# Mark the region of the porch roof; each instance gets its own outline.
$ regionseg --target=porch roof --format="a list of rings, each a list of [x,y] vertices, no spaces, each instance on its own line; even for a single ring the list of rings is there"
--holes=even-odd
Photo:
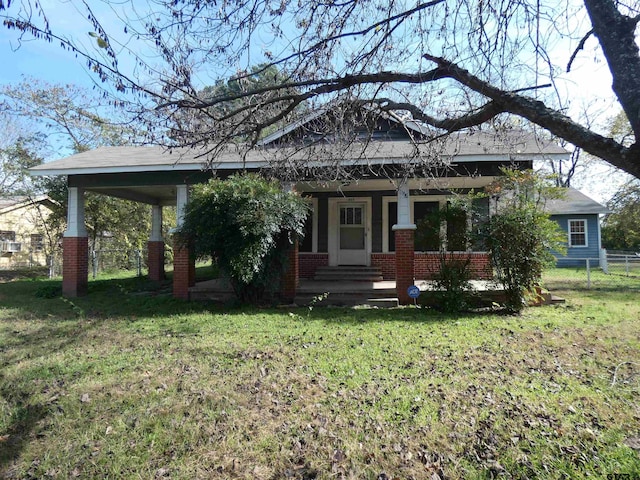
[[[541,159],[566,159],[569,152],[555,144],[541,141],[529,133],[517,131],[504,134],[488,132],[461,133],[450,136],[445,142],[436,146],[435,142],[385,141],[354,142],[348,145],[323,143],[312,146],[284,147],[268,146],[245,150],[240,146],[228,146],[211,158],[210,152],[205,148],[167,148],[156,146],[133,146],[103,147],[43,164],[30,169],[32,176],[135,173],[142,172],[168,172],[213,170],[234,171],[244,169],[261,169],[276,165],[284,167],[291,165],[328,166],[338,163],[342,166],[375,165],[399,165],[415,162],[417,158],[436,158],[438,162],[455,163],[508,161],[523,161]]]

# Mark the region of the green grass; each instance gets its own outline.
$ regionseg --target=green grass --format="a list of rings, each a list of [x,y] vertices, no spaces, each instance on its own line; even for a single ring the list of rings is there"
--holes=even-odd
[[[488,315],[448,316],[411,308],[388,310],[324,308],[306,309],[236,309],[177,301],[140,278],[90,281],[89,296],[71,301],[46,297],[59,286],[55,282],[24,280],[0,285],[0,478],[245,478],[249,479],[372,478],[480,478],[605,478],[612,473],[640,477],[640,458],[632,440],[640,436],[640,279],[601,276],[586,290],[586,276],[574,280],[578,272],[556,270],[545,276],[545,284],[568,301],[561,305],[528,309],[520,316]]]

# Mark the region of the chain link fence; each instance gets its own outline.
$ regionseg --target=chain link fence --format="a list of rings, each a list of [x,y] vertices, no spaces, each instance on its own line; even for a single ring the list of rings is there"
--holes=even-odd
[[[556,269],[550,273],[553,278],[562,278],[587,288],[598,287],[612,282],[623,285],[626,277],[630,281],[640,280],[640,254],[633,252],[608,251],[605,249],[601,249],[599,258],[568,258],[558,259]]]
[[[102,249],[89,251],[88,262],[88,272],[90,277],[95,278],[100,274],[105,273],[111,273],[123,271],[135,271],[139,277],[148,270],[147,260],[147,253],[146,249],[125,250],[109,249]],[[53,255],[49,255],[46,260],[46,265],[38,262],[22,261],[0,266],[0,270],[32,270],[47,271],[49,278],[62,277],[63,267],[62,253],[60,252]]]
[[[146,249],[137,249],[128,251],[124,250],[115,250],[103,249],[101,250],[92,250],[89,254],[89,274],[95,279],[99,273],[109,273],[121,271],[135,271],[138,276],[142,276],[143,270],[147,271],[147,253]]]

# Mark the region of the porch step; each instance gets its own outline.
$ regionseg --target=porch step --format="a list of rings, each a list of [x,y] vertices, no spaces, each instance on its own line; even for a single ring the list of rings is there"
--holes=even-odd
[[[344,292],[330,293],[327,297],[321,299],[317,296],[303,293],[296,295],[294,303],[300,306],[342,306],[346,307],[359,306],[366,306],[382,308],[390,308],[397,307],[399,303],[398,299],[389,295],[389,292],[386,292],[386,296],[378,296],[370,293]]]
[[[314,280],[319,281],[356,281],[371,282],[382,281],[383,277],[380,269],[375,267],[359,266],[323,266],[316,269]]]

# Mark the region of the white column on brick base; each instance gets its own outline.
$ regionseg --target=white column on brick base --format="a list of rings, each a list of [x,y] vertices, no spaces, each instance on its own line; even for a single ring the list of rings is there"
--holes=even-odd
[[[77,187],[68,187],[68,199],[67,222],[67,227],[64,233],[64,237],[87,237],[88,235],[85,225],[84,190]]]
[[[398,199],[397,204],[397,224],[392,226],[392,230],[416,230],[416,225],[411,221],[410,194],[408,184],[406,181],[401,181],[398,187],[398,191],[397,195]]]
[[[158,205],[152,205],[152,213],[151,230],[150,234],[149,241],[163,241],[162,232],[162,221],[163,217],[162,206]]]

